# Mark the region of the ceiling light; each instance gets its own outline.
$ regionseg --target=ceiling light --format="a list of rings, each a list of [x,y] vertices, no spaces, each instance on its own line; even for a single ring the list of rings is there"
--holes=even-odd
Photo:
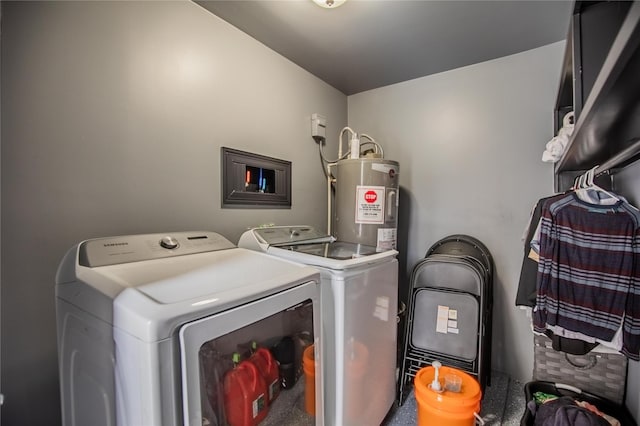
[[[335,8],[343,4],[347,0],[313,0],[316,4],[324,8]]]

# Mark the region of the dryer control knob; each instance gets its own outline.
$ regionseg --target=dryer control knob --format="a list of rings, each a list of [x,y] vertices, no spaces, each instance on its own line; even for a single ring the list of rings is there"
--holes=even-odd
[[[174,238],[170,236],[165,236],[160,240],[160,244],[163,248],[170,249],[174,249],[178,247],[179,245],[178,241]]]

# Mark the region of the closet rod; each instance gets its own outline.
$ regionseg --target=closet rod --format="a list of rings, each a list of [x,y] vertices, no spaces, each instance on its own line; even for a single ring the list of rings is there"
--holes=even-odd
[[[629,147],[621,151],[602,164],[598,166],[596,170],[594,175],[597,176],[601,175],[631,159],[639,154],[640,154],[640,138],[635,138]]]

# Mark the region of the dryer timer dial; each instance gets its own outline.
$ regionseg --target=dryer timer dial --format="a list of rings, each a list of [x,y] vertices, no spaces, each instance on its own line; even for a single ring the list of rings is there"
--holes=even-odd
[[[168,249],[174,249],[178,247],[179,245],[178,241],[174,238],[170,236],[164,236],[160,241],[161,248],[162,247]]]

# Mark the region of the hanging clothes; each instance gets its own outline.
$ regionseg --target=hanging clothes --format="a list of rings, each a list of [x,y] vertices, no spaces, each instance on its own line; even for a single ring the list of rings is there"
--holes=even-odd
[[[541,206],[541,217],[537,233],[532,237],[531,246],[539,256],[537,273],[536,300],[533,315],[534,330],[542,333],[551,325],[555,333],[563,329],[583,334],[609,343],[622,326],[622,353],[634,360],[640,359],[640,212],[621,198],[610,205],[593,204],[580,199],[575,192],[549,199]]]
[[[537,292],[538,261],[537,254],[532,255],[531,242],[536,234],[537,226],[540,220],[545,203],[551,203],[564,197],[567,192],[538,200],[532,209],[529,222],[523,236],[524,247],[524,251],[520,275],[515,304],[522,307],[531,308],[535,307]],[[586,355],[600,344],[594,340],[586,340],[583,338],[572,338],[560,335],[555,335],[552,331],[547,329],[544,334],[551,339],[552,347],[555,350],[574,355]]]
[[[565,193],[543,198],[538,201],[533,208],[530,217],[529,223],[525,231],[524,240],[524,252],[516,298],[516,306],[534,307],[537,293],[536,285],[537,281],[538,265],[537,261],[530,257],[531,243],[535,235],[542,213],[545,203],[553,202],[563,197],[567,194]]]

